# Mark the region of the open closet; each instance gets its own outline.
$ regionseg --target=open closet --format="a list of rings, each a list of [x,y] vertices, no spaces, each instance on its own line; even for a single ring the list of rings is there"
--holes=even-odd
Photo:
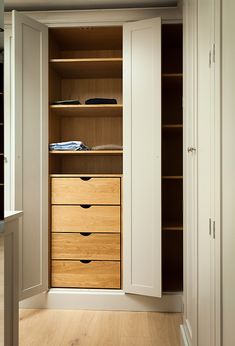
[[[150,310],[163,309],[177,311],[181,310],[181,295],[183,288],[183,142],[182,87],[183,82],[182,61],[182,25],[180,15],[173,11],[174,21],[168,19],[169,13],[157,10],[147,12],[123,11],[123,17],[119,22],[102,18],[91,21],[73,19],[54,18],[51,24],[47,24],[48,19],[27,16],[17,12],[13,13],[13,87],[15,100],[13,114],[16,129],[15,164],[14,178],[16,185],[14,201],[15,209],[24,210],[20,247],[20,298],[25,299],[49,290],[48,300],[53,299],[52,307],[62,303],[68,309],[74,296],[76,306],[80,306],[79,296],[89,294],[91,298],[85,299],[90,308],[98,308],[100,303],[108,309],[116,308]],[[57,145],[66,142],[82,143],[81,150],[62,150]],[[104,299],[97,299],[100,293]]]
[[[113,146],[122,147],[123,142],[122,121],[123,109],[122,86],[122,59],[122,27],[81,27],[77,28],[49,28],[49,142],[81,141],[92,150],[64,151],[49,151],[50,191],[50,213],[51,287],[121,288],[121,268],[126,264],[121,262],[122,226],[122,153],[122,149],[114,150]],[[181,291],[183,287],[182,271],[183,265],[182,251],[183,211],[182,199],[183,193],[182,134],[183,129],[182,110],[182,24],[164,24],[162,28],[162,283],[164,291]],[[99,98],[115,99],[117,104],[86,104],[86,99]],[[57,100],[78,100],[81,104],[56,104]],[[148,147],[148,143],[143,143],[139,137],[140,145]],[[104,145],[105,150],[98,149]]]

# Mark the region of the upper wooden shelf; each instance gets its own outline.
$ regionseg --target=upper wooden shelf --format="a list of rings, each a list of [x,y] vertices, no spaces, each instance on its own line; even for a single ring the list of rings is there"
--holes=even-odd
[[[123,151],[124,150],[82,150],[78,151],[50,151],[50,154],[57,155],[93,155],[122,155]]]
[[[58,72],[61,77],[66,78],[122,78],[122,58],[90,58],[88,59],[51,59],[50,62],[54,69]]]
[[[58,115],[67,116],[90,116],[94,117],[99,116],[111,116],[109,117],[118,116],[122,116],[122,104],[100,104],[98,105],[50,105],[50,109],[52,110],[54,114]]]

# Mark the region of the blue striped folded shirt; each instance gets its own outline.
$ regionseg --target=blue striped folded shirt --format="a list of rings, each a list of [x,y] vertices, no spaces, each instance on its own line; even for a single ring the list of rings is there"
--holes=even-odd
[[[89,150],[91,149],[82,142],[80,141],[66,141],[68,142],[51,143],[49,146],[50,151],[56,150],[57,151],[74,151],[85,150]]]

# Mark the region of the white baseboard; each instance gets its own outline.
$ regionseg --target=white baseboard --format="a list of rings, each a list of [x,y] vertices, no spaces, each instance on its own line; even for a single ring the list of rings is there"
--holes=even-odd
[[[127,294],[122,291],[108,290],[102,290],[58,289],[50,289],[49,291],[27,299],[20,303],[20,308],[30,309],[31,308],[63,309],[98,310],[146,311],[173,312],[182,312],[182,294],[171,294],[163,295],[162,298],[156,298],[131,294]]]
[[[185,326],[184,325],[180,325],[180,332],[181,342],[181,346],[190,346],[190,343],[188,341],[187,334],[185,330]]]

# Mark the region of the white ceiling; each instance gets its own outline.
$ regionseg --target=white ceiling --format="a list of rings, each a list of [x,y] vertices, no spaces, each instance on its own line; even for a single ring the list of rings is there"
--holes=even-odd
[[[5,11],[16,10],[23,10],[27,11],[36,10],[70,10],[106,8],[130,8],[141,7],[174,6],[177,4],[178,0],[66,0],[42,0],[38,1],[32,0],[5,0],[4,3],[5,7]]]

